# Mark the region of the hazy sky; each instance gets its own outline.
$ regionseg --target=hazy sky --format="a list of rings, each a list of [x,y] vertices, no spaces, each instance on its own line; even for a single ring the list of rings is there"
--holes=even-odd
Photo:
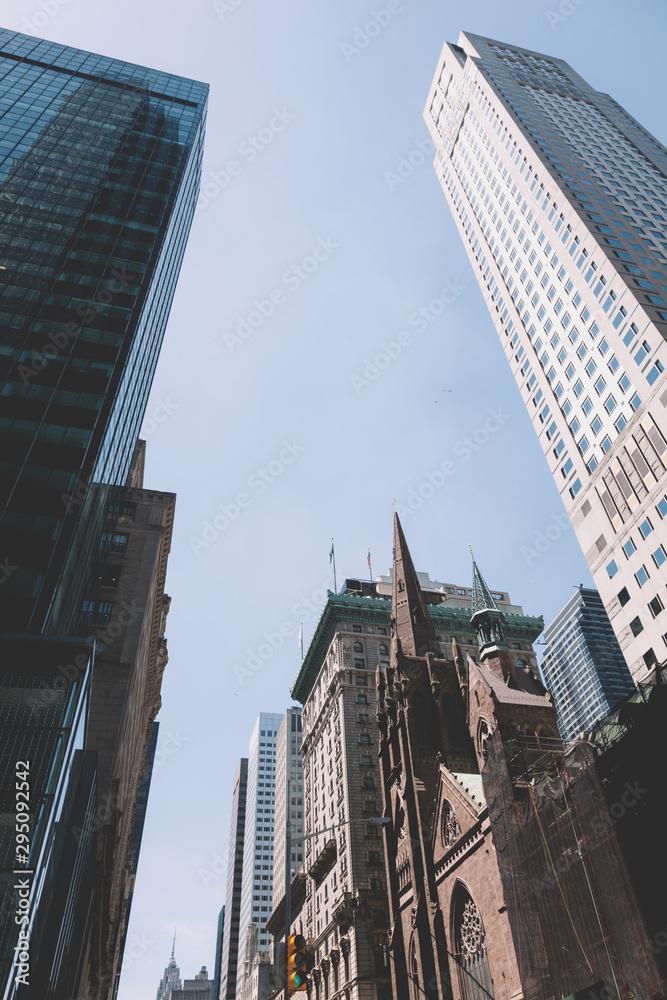
[[[331,537],[335,535],[338,577],[366,575],[370,547],[374,574],[385,573],[392,557],[392,498],[402,505],[447,458],[456,472],[403,523],[416,566],[442,581],[469,582],[469,541],[491,588],[504,589],[528,612],[551,618],[589,574],[571,528],[537,559],[525,553],[562,507],[431,165],[422,113],[442,45],[465,29],[565,58],[593,86],[609,93],[665,143],[665,3],[604,0],[474,0],[393,0],[389,21],[386,1],[309,3],[295,0],[7,0],[3,26],[208,82],[211,86],[203,181],[207,198],[194,223],[148,411],[146,487],[177,492],[176,521],[166,589],[173,599],[167,630],[170,657],[162,687],[161,736],[146,822],[119,1000],[153,1000],[177,927],[176,957],[185,978],[213,965],[217,914],[224,901],[232,778],[259,711],[284,711],[300,660],[296,637],[301,621],[308,642],[326,586]],[[245,663],[282,625],[295,634],[246,677]],[[404,331],[401,354],[364,385],[364,366]],[[465,443],[494,411],[499,427],[475,453]],[[450,301],[432,322],[412,316],[446,290]],[[398,181],[399,165],[412,156],[413,173]]]

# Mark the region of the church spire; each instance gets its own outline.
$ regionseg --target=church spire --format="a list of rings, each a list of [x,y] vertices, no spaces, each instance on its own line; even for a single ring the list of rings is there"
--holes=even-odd
[[[398,639],[403,654],[409,656],[423,656],[428,652],[433,652],[438,658],[442,655],[433,624],[431,620],[403,532],[398,515],[394,513],[393,587],[392,594],[392,616],[395,635]]]
[[[472,602],[473,618],[478,613],[484,610],[490,610],[499,612],[497,605],[475,561],[471,546],[469,546],[472,559],[473,571],[472,594]]]
[[[498,607],[475,561],[474,556],[470,547],[473,571],[472,592],[472,611],[471,622],[477,631],[480,659],[484,660],[495,655],[500,651],[508,651],[503,628],[504,616]]]

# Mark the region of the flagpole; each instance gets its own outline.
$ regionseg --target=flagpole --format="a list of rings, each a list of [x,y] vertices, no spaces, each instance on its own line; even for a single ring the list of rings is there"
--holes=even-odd
[[[337,593],[336,571],[335,554],[334,544],[334,540],[332,537],[332,550],[331,548],[333,564],[334,586],[334,593],[338,594]]]
[[[369,579],[371,583],[373,582],[372,573],[371,560],[370,549],[368,549],[368,555],[367,559],[369,571]]]

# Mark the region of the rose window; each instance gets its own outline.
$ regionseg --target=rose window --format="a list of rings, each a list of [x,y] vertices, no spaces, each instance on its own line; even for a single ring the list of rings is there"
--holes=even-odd
[[[468,961],[474,958],[484,948],[484,934],[479,913],[475,904],[472,899],[468,899],[465,904],[461,919],[460,936],[462,956]]]

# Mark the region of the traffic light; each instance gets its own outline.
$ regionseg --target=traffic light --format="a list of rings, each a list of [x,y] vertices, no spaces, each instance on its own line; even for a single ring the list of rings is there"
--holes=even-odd
[[[301,935],[288,935],[287,952],[287,994],[290,998],[295,992],[307,990],[306,968],[307,964],[306,947],[306,939]]]

